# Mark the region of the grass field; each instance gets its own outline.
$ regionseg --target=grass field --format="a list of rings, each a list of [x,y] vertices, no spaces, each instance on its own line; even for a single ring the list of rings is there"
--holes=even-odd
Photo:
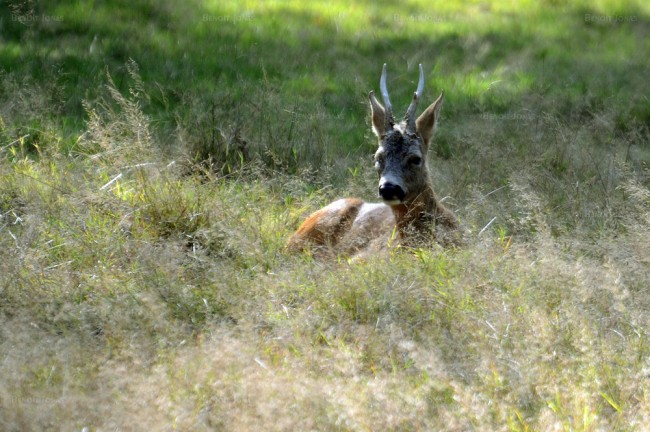
[[[110,0],[93,2],[10,0],[0,3],[0,430],[252,430],[435,431],[650,431],[650,136],[650,7],[644,1],[440,2],[364,2]],[[466,245],[446,250],[437,244],[352,263],[345,256],[331,262],[285,252],[284,243],[306,215],[335,198],[350,195],[376,200],[376,179],[370,159],[376,143],[370,129],[367,93],[377,89],[382,63],[388,63],[390,97],[400,114],[414,89],[418,62],[424,65],[426,105],[444,89],[445,104],[429,159],[437,192],[458,215],[467,231]]]

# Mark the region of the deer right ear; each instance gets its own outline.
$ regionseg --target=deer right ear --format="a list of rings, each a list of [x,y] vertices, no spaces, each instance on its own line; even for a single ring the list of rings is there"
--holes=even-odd
[[[373,131],[378,138],[380,138],[385,134],[386,128],[385,119],[386,121],[386,116],[384,107],[378,102],[374,94],[374,91],[370,91],[369,96],[371,110],[372,116],[372,127]]]
[[[424,144],[427,148],[435,129],[436,124],[438,119],[444,96],[444,92],[441,92],[440,96],[420,115],[416,121],[416,130],[422,137],[424,141]]]

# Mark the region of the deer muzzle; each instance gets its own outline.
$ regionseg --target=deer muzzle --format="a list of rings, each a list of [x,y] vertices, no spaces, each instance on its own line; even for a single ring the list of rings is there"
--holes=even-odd
[[[390,205],[394,205],[401,204],[404,200],[406,193],[404,189],[399,185],[392,182],[387,182],[382,183],[379,187],[379,196],[383,199],[386,204]]]

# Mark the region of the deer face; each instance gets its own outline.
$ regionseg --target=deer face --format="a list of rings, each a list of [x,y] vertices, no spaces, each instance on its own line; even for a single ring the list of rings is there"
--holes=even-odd
[[[428,171],[426,163],[426,151],[423,147],[420,137],[416,134],[408,134],[396,129],[387,134],[380,140],[379,147],[375,155],[375,167],[379,176],[379,195],[387,205],[395,205],[414,200],[413,191],[422,190],[422,186],[426,184],[428,177]]]
[[[375,154],[375,167],[379,175],[379,195],[387,205],[397,205],[413,201],[428,183],[429,174],[426,159],[428,147],[434,130],[439,111],[442,105],[443,94],[420,115],[416,120],[414,116],[418,101],[422,93],[424,81],[422,68],[420,64],[420,78],[417,90],[414,94],[413,99],[404,119],[400,124],[395,124],[386,86],[386,65],[384,65],[380,85],[385,108],[376,99],[372,91],[369,96],[372,113],[373,130],[379,140],[379,147]]]

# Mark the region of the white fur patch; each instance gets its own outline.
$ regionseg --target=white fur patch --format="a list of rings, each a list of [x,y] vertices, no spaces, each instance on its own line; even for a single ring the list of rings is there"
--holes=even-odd
[[[360,209],[356,219],[360,221],[361,221],[368,215],[374,211],[380,208],[385,206],[385,204],[383,203],[364,203]]]
[[[329,211],[335,212],[344,209],[348,204],[346,200],[347,199],[340,199],[331,203],[324,208],[325,209]]]

